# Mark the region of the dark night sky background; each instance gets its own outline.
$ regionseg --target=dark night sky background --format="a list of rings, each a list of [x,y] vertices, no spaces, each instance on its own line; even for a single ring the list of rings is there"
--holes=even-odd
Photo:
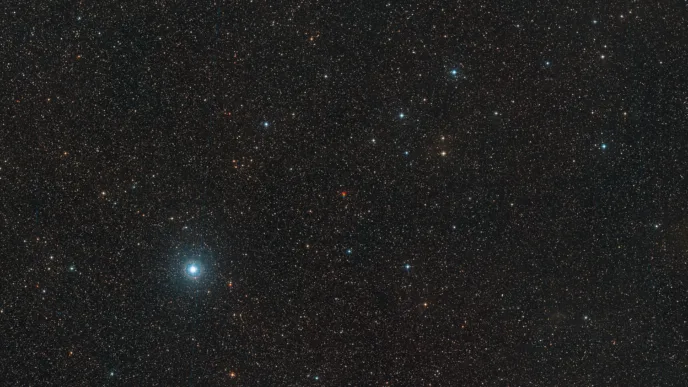
[[[688,179],[688,13],[685,1],[570,2],[566,1],[218,1],[9,1],[0,4],[0,380],[9,386],[686,386],[688,378]],[[197,278],[184,271],[192,261],[202,269]]]

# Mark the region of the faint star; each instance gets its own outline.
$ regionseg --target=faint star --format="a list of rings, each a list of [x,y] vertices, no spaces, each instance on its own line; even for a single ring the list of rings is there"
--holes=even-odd
[[[411,153],[408,151],[404,151],[404,155],[407,156]]]
[[[346,250],[346,254],[348,255],[352,254],[352,250],[353,249],[349,248]]]

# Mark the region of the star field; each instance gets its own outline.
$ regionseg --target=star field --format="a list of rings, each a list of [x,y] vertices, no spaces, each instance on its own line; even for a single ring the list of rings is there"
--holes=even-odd
[[[369,2],[295,1],[133,2],[8,3],[0,14],[1,120],[0,135],[0,381],[13,386],[682,386],[688,372],[688,69],[688,15],[686,2]]]

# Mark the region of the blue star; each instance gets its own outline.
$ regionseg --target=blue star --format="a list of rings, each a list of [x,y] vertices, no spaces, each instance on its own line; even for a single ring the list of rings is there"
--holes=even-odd
[[[269,127],[269,122],[265,121],[264,123],[263,121],[263,125],[265,128]]]
[[[406,264],[405,267],[406,270],[409,271],[411,267],[411,266],[410,264]]]
[[[198,277],[200,274],[200,270],[201,272],[199,265],[195,263],[192,263],[188,265],[186,270],[188,274],[192,277]]]
[[[404,151],[404,155],[407,156],[411,153],[407,150],[408,151]]]
[[[349,248],[347,249],[346,250],[346,254],[348,255],[352,254],[352,250],[353,249]]]
[[[545,63],[544,61],[545,67],[550,67],[551,65],[551,61],[547,60],[549,61],[545,61]]]
[[[453,68],[450,72],[453,77],[454,75],[454,77],[458,75],[458,70],[454,69]]]
[[[402,119],[406,116],[405,115],[404,113],[400,113],[399,116],[400,119]]]
[[[603,143],[600,145],[600,148],[604,150],[605,149],[607,148],[607,144]]]

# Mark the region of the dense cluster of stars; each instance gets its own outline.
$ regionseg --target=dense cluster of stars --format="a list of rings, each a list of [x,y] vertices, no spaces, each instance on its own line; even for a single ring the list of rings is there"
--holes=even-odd
[[[66,7],[8,5],[3,15],[3,117],[0,135],[0,247],[4,263],[0,307],[3,353],[0,374],[5,385],[369,386],[685,385],[688,347],[686,313],[688,234],[688,100],[685,4],[631,2],[622,4],[465,2],[369,2],[357,5],[332,2],[248,2],[174,5],[160,3],[79,2]]]

